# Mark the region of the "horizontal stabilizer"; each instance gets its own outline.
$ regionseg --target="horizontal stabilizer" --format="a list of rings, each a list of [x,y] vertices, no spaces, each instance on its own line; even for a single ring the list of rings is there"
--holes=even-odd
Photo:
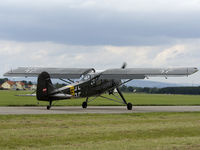
[[[18,96],[31,97],[35,97],[37,95],[35,94],[18,94],[20,95],[16,95],[14,96]]]
[[[72,97],[72,95],[61,93],[57,93],[59,94],[55,94],[50,97],[58,98],[61,98],[68,99]]]

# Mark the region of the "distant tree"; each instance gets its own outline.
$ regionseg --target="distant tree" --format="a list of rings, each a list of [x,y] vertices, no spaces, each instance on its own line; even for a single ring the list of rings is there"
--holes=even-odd
[[[120,87],[120,90],[123,92],[127,92],[127,87],[124,85]]]
[[[26,85],[27,85],[27,81],[23,80],[20,82],[22,82]]]
[[[28,81],[28,85],[33,85],[31,81]]]
[[[8,81],[8,78],[1,78],[0,80],[0,84],[2,84],[7,81]]]
[[[149,93],[158,93],[159,89],[155,87],[154,88],[150,88],[149,91]]]
[[[148,93],[150,93],[150,88],[146,87],[143,89],[143,92]]]
[[[128,89],[128,92],[133,92],[134,91],[134,87],[130,86],[126,89]]]

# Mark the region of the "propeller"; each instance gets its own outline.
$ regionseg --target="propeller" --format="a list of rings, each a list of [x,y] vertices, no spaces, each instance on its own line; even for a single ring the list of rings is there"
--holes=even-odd
[[[116,89],[116,87],[108,91],[109,95],[114,94],[114,90]],[[125,69],[127,65],[127,63],[125,61],[122,65],[121,69]]]
[[[128,63],[124,62],[121,68],[124,69],[126,68],[127,64]]]

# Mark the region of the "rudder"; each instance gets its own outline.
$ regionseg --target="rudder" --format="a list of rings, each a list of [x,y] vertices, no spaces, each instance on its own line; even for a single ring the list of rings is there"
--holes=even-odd
[[[38,100],[48,101],[50,100],[49,96],[50,92],[54,90],[52,82],[50,78],[50,75],[46,72],[41,72],[43,73],[39,74],[37,83],[37,87],[36,96]]]

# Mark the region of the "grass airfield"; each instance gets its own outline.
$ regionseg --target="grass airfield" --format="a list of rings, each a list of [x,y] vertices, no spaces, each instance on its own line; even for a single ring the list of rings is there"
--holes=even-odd
[[[200,105],[200,95],[175,95],[155,94],[142,94],[124,93],[124,97],[126,98],[127,102],[131,102],[133,105],[142,106],[157,106],[155,105],[162,106],[168,106],[172,105],[177,106],[182,106],[187,105],[191,106]],[[25,94],[29,94],[33,91],[0,91],[0,106],[45,106],[49,104],[46,102],[37,101],[35,97],[26,97],[16,96],[14,95]],[[69,100],[65,100],[53,102],[53,105],[58,106],[81,106],[83,101],[85,101],[85,99],[71,99]],[[97,106],[114,106],[123,105],[112,101],[109,101],[105,99],[101,98],[98,98],[95,100],[88,104],[90,105]],[[114,98],[113,96],[109,96],[107,93],[105,96]]]
[[[123,114],[87,114],[65,115],[0,115],[0,149],[8,150],[13,149],[26,150],[28,149],[33,150],[66,149],[75,150],[80,149],[91,150],[95,149],[118,150],[133,150],[156,150],[200,150],[200,112],[192,113],[186,112],[184,113],[145,113]],[[128,102],[131,102],[135,105],[200,105],[200,96],[174,95],[158,95],[136,94],[124,94]],[[0,91],[0,106],[38,106],[37,101],[34,97],[17,97],[13,96],[17,94],[28,93],[24,91]],[[57,106],[72,106],[70,105],[80,106],[84,99],[76,99],[78,100],[61,101],[56,103]],[[119,105],[116,103],[101,99],[96,100],[88,105]],[[40,102],[39,106],[48,104],[44,102]]]
[[[14,149],[26,150],[27,149],[34,150],[39,149],[44,150],[65,149],[75,150],[79,149],[90,150],[98,149],[115,150],[156,150],[196,150],[200,149],[200,113],[141,113],[139,114],[132,114],[102,115],[97,114],[73,115],[1,115],[0,118],[1,122],[0,125],[0,148],[5,150]]]

